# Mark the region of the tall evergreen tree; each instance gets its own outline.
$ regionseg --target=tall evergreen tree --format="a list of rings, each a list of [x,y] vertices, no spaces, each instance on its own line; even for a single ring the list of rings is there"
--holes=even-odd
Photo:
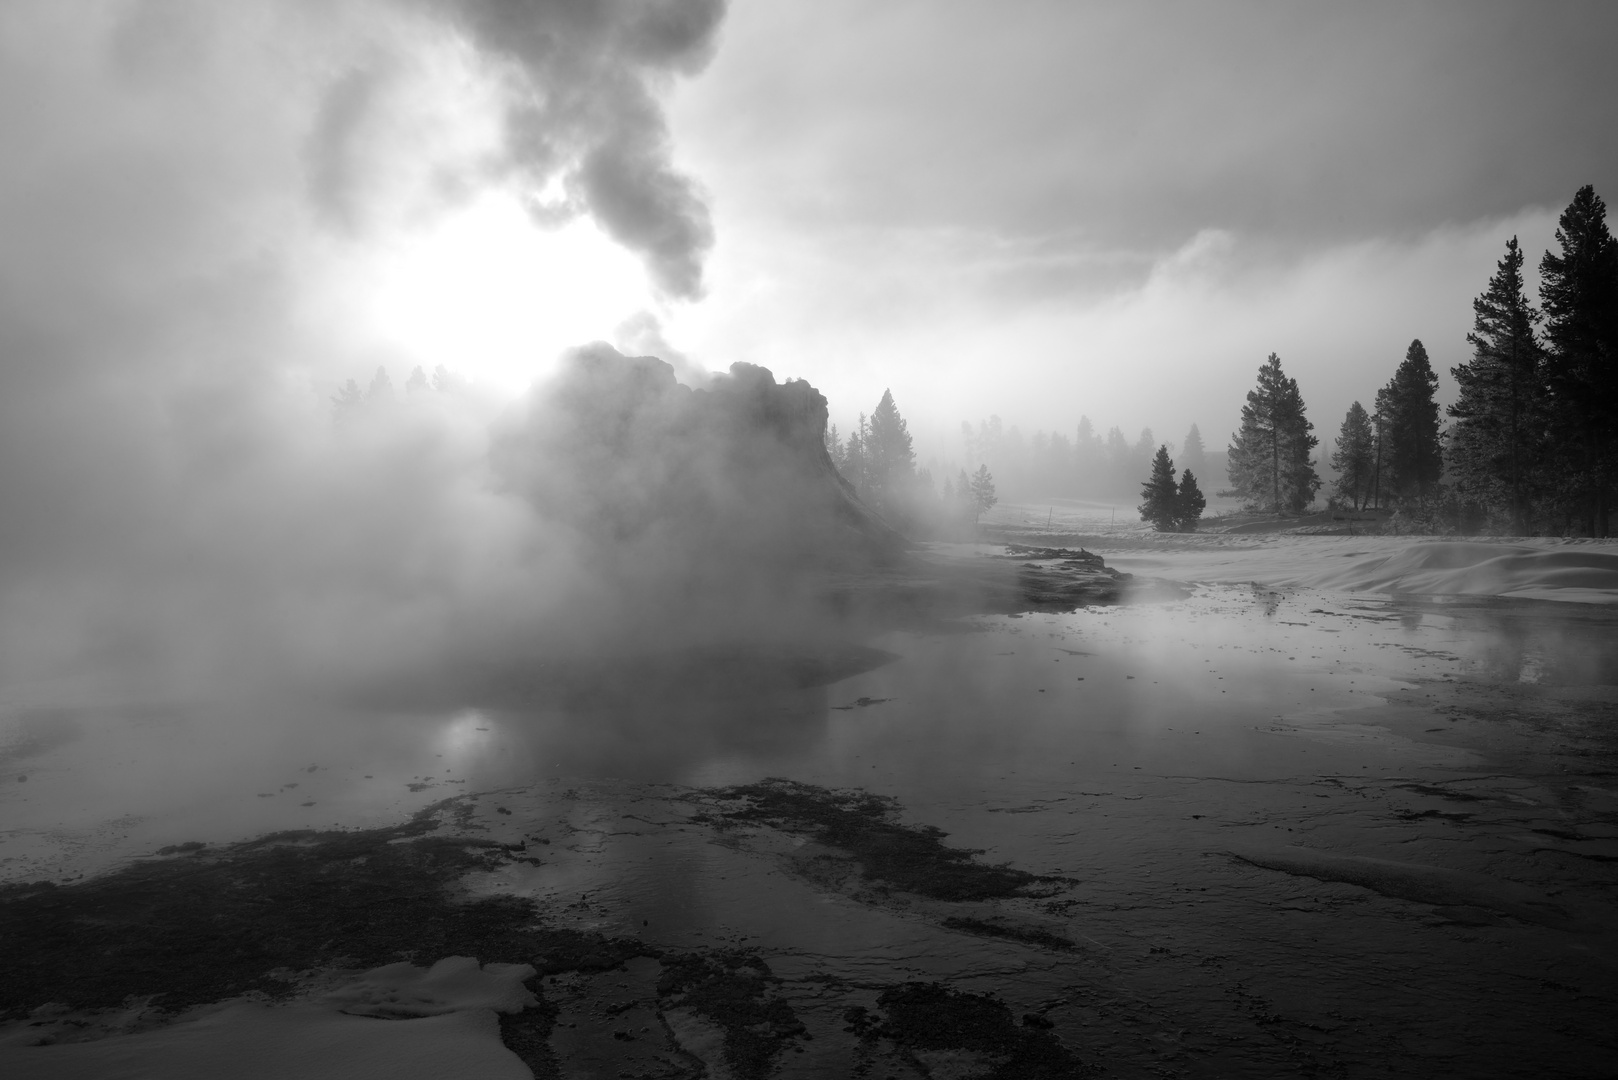
[[[1386,387],[1385,397],[1379,394],[1379,408],[1386,425],[1385,481],[1390,491],[1400,499],[1423,499],[1435,494],[1443,470],[1439,424],[1439,409],[1435,398],[1438,382],[1423,344],[1418,339],[1411,342],[1405,358]]]
[[[869,499],[871,494],[869,478],[869,455],[866,449],[870,434],[868,418],[862,411],[859,415],[856,429],[850,433],[844,447],[842,474],[862,499]]]
[[[1615,480],[1618,476],[1618,248],[1606,225],[1605,204],[1588,184],[1580,189],[1560,218],[1556,236],[1561,254],[1547,251],[1540,262],[1540,298],[1545,320],[1546,364],[1552,407],[1552,430],[1562,471],[1579,495],[1582,515],[1592,536],[1606,536]]]
[[[1205,506],[1206,500],[1191,469],[1185,469],[1176,492],[1176,528],[1182,532],[1196,532]]]
[[[1298,513],[1309,505],[1320,485],[1310,454],[1318,443],[1295,380],[1284,375],[1278,356],[1272,352],[1260,369],[1256,388],[1249,392],[1241,412],[1242,428],[1232,436],[1227,471],[1234,490],[1250,504],[1274,512]]]
[[[1142,501],[1138,508],[1142,520],[1151,523],[1158,532],[1177,531],[1179,514],[1174,468],[1165,445],[1160,445],[1152,460],[1150,475],[1141,488]]]
[[[1345,415],[1330,463],[1331,467],[1338,472],[1334,493],[1348,501],[1356,511],[1364,508],[1372,493],[1375,466],[1376,438],[1371,418],[1360,402],[1355,401]]]
[[[1459,386],[1458,400],[1446,410],[1455,421],[1450,440],[1450,464],[1461,487],[1472,500],[1506,512],[1512,533],[1526,535],[1532,526],[1548,409],[1541,350],[1533,329],[1540,317],[1526,300],[1522,271],[1525,258],[1513,235],[1485,292],[1474,299],[1474,330],[1466,336],[1474,351],[1473,360],[1450,369]]]
[[[366,400],[372,402],[391,403],[394,397],[394,387],[384,366],[378,366],[366,392]]]
[[[823,433],[823,444],[834,466],[841,472],[842,470],[843,445],[835,423],[830,423]]]
[[[981,465],[970,481],[971,504],[974,510],[974,520],[998,502],[993,478],[986,464]]]
[[[1389,419],[1392,409],[1392,393],[1390,387],[1384,386],[1378,390],[1374,400],[1374,409],[1371,415],[1373,434],[1373,468],[1372,491],[1374,505],[1380,510],[1384,505],[1385,491],[1384,483],[1389,455]]]
[[[431,378],[432,388],[437,392],[448,395],[460,394],[468,388],[469,384],[465,378],[440,363],[435,368]]]
[[[896,511],[914,483],[914,452],[906,421],[900,416],[890,390],[886,390],[871,417],[867,433],[863,441],[867,462],[867,484],[873,505],[885,511]]]
[[[340,415],[353,411],[363,404],[364,396],[358,384],[354,379],[349,378],[339,389],[332,399],[336,412]]]
[[[1180,467],[1199,473],[1206,471],[1206,455],[1204,442],[1197,425],[1193,422],[1186,436],[1179,457]]]

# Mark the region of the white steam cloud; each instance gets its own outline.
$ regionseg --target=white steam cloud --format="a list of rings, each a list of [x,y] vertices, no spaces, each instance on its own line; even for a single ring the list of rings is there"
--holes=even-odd
[[[582,533],[541,515],[494,471],[489,447],[502,405],[460,384],[405,389],[400,356],[357,330],[345,306],[356,265],[403,233],[497,190],[521,196],[541,226],[584,218],[640,257],[654,286],[668,298],[696,298],[712,230],[697,186],[673,168],[658,94],[673,77],[695,73],[713,52],[721,0],[642,2],[359,0],[339,4],[135,0],[84,5],[18,2],[0,8],[0,329],[0,708],[51,700],[171,699],[393,673],[519,633],[534,648],[563,613],[583,611]],[[399,389],[339,413],[330,395],[351,374],[366,381],[378,365],[390,366]]]

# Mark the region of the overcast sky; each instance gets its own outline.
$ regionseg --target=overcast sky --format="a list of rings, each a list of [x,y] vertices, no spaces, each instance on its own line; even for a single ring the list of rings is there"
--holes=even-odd
[[[1471,306],[1513,232],[1537,265],[1560,211],[1583,183],[1615,197],[1618,3],[1083,3],[803,0],[3,0],[0,14],[0,704],[89,677],[121,681],[112,697],[163,697],[340,670],[388,670],[530,625],[576,636],[575,601],[595,611],[612,584],[581,577],[567,557],[590,543],[521,499],[495,473],[490,441],[555,369],[562,350],[599,338],[671,359],[688,380],[749,360],[822,388],[843,431],[891,387],[925,461],[962,465],[959,426],[994,414],[1030,433],[1092,422],[1177,443],[1192,422],[1223,447],[1261,362],[1273,350],[1300,384],[1326,454],[1350,400],[1370,401],[1417,336],[1441,373],[1465,358]],[[359,414],[333,411],[344,381],[404,383],[414,366],[459,371],[472,393],[376,393]]]
[[[997,414],[1025,429],[1071,430],[1080,417],[1177,442],[1193,421],[1220,447],[1265,356],[1273,350],[1299,382],[1326,451],[1350,400],[1369,401],[1417,336],[1441,373],[1465,358],[1470,305],[1514,232],[1535,264],[1578,186],[1617,193],[1615,3],[1168,3],[634,0],[107,0],[0,4],[0,359],[9,381],[0,409],[0,489],[13,492],[130,490],[107,470],[173,459],[163,441],[237,437],[252,424],[217,411],[302,394],[313,418],[343,379],[445,364],[506,395],[546,375],[560,349],[596,338],[667,356],[695,371],[747,359],[820,386],[843,430],[890,386],[926,457],[954,458],[960,423]],[[176,407],[208,416],[210,427],[175,423]],[[213,463],[230,457],[202,444],[186,451]]]
[[[665,334],[706,363],[745,357],[823,386],[843,427],[888,386],[931,452],[955,454],[958,423],[996,413],[1024,427],[1071,430],[1080,415],[1175,442],[1196,421],[1211,445],[1224,445],[1260,363],[1274,350],[1300,384],[1326,450],[1351,399],[1368,402],[1418,336],[1450,390],[1449,367],[1466,359],[1471,298],[1483,289],[1508,236],[1519,233],[1533,263],[1551,242],[1555,216],[1585,182],[1610,200],[1618,190],[1612,102],[1618,101],[1618,5],[1607,3],[988,3],[819,1],[732,5],[710,67],[676,89],[670,110],[676,162],[708,191],[714,229],[707,300],[674,311]]]

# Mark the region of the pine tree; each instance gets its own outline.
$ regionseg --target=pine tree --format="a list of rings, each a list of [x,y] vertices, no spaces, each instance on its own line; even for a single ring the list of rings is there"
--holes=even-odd
[[[1204,442],[1197,425],[1193,422],[1186,436],[1179,457],[1181,467],[1196,472],[1204,472],[1206,468],[1206,455]]]
[[[1160,445],[1152,460],[1150,477],[1142,484],[1141,493],[1142,501],[1138,508],[1142,520],[1151,523],[1158,532],[1168,532],[1177,530],[1179,515],[1177,489],[1174,476],[1174,468],[1165,445]]]
[[[1196,532],[1205,506],[1206,500],[1191,469],[1185,469],[1176,493],[1176,526],[1180,532]]]
[[[870,496],[869,475],[869,455],[867,451],[869,436],[869,422],[863,411],[859,416],[856,430],[850,433],[845,446],[843,457],[844,466],[843,475],[859,497],[868,500]]]
[[[428,376],[422,366],[416,365],[410,372],[405,385],[407,393],[413,394],[425,391],[429,388]]]
[[[1506,510],[1512,532],[1524,536],[1531,530],[1548,411],[1541,351],[1533,330],[1540,317],[1526,300],[1522,271],[1525,258],[1514,235],[1484,293],[1474,299],[1474,330],[1466,336],[1474,351],[1473,360],[1450,369],[1459,386],[1458,400],[1446,410],[1456,421],[1449,440],[1451,465],[1464,492],[1477,503]]]
[[[436,366],[432,374],[431,381],[432,388],[437,392],[448,395],[459,394],[468,388],[467,380],[441,364]]]
[[[339,389],[332,399],[335,410],[340,415],[347,413],[359,407],[364,401],[364,396],[358,384],[354,379],[349,378]]]
[[[1559,220],[1556,236],[1562,253],[1545,252],[1540,265],[1540,298],[1545,320],[1546,364],[1552,409],[1552,432],[1561,470],[1568,484],[1580,494],[1580,508],[1591,536],[1607,536],[1614,482],[1618,477],[1618,246],[1607,229],[1604,201],[1588,185],[1580,189]]]
[[[1385,483],[1394,496],[1401,499],[1424,499],[1436,493],[1442,470],[1439,411],[1435,398],[1438,382],[1422,343],[1418,339],[1411,342],[1406,356],[1385,388],[1385,398],[1379,397],[1379,410],[1383,415],[1386,427]]]
[[[1313,433],[1313,424],[1307,419],[1306,408],[1296,381],[1289,378],[1286,383],[1287,389],[1281,400],[1279,414],[1285,441],[1283,461],[1283,490],[1286,496],[1286,509],[1293,514],[1301,513],[1312,504],[1321,484],[1312,454],[1319,441]]]
[[[394,390],[393,385],[385,367],[379,365],[370,383],[366,393],[366,399],[371,402],[388,403],[394,399]]]
[[[982,464],[970,480],[970,488],[974,510],[974,520],[998,502],[994,482],[986,464]]]
[[[963,468],[958,473],[955,489],[955,496],[958,501],[959,511],[961,517],[971,514],[975,518],[981,511],[977,508],[971,480]]]
[[[1354,401],[1345,416],[1329,465],[1339,473],[1334,492],[1341,498],[1347,500],[1356,511],[1363,509],[1372,492],[1375,466],[1376,438],[1371,418],[1359,401]]]
[[[1380,510],[1384,504],[1384,482],[1389,452],[1389,418],[1392,408],[1390,387],[1385,386],[1379,389],[1374,400],[1374,409],[1371,415],[1374,442],[1372,491],[1374,506]]]
[[[831,422],[823,433],[823,444],[832,463],[841,474],[843,463],[843,448],[836,424]]]
[[[880,509],[890,513],[900,510],[901,503],[914,484],[914,453],[906,422],[899,414],[890,391],[886,390],[869,420],[869,427],[863,441],[866,458],[867,484],[872,504]]]
[[[1320,483],[1310,455],[1317,443],[1295,380],[1284,375],[1278,356],[1272,352],[1261,367],[1256,388],[1247,394],[1247,403],[1241,410],[1242,428],[1233,436],[1229,451],[1228,476],[1237,495],[1247,500],[1248,504],[1275,512],[1299,513],[1311,503]]]

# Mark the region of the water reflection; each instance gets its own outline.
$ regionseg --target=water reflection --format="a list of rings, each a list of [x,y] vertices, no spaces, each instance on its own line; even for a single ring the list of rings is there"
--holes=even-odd
[[[1618,612],[1594,606],[1456,598],[1339,598],[1244,587],[1215,587],[1176,604],[967,620],[948,633],[896,632],[865,646],[820,642],[604,658],[590,664],[505,666],[342,701],[238,702],[170,710],[30,710],[0,716],[0,809],[18,830],[77,828],[137,815],[147,831],[120,829],[128,843],[218,839],[276,828],[380,822],[448,795],[566,776],[700,784],[748,782],[774,774],[822,784],[872,787],[925,807],[1013,805],[1157,777],[1207,775],[1254,779],[1362,769],[1370,741],[1348,754],[1340,733],[1353,712],[1416,680],[1455,678],[1562,686],[1618,683]],[[1391,763],[1410,748],[1384,739],[1376,752]]]
[[[535,848],[540,864],[513,864],[498,883],[540,896],[551,918],[680,950],[742,940],[760,944],[799,990],[922,979],[969,979],[1027,1007],[1089,980],[1112,980],[1100,996],[1155,1015],[1072,1027],[1074,1039],[1139,1029],[1135,1060],[1155,1062],[1161,1031],[1214,1031],[1223,1045],[1273,1045],[1223,1004],[1254,988],[1321,1035],[1346,1000],[1392,1045],[1439,1001],[1520,1043],[1556,995],[1541,992],[1530,1016],[1488,982],[1505,953],[1478,962],[1476,914],[1463,937],[1432,906],[1230,860],[1233,847],[1316,849],[1556,886],[1559,903],[1604,902],[1606,807],[1596,785],[1542,791],[1554,769],[1488,765],[1455,734],[1491,721],[1452,724],[1445,682],[1618,683],[1618,610],[1531,602],[1348,597],[1237,587],[1208,588],[1184,603],[963,621],[953,632],[896,632],[860,649],[818,646],[672,652],[561,668],[509,668],[372,701],[178,714],[167,723],[47,714],[17,715],[0,771],[26,761],[39,797],[102,812],[164,814],[140,848],[287,826],[389,820],[446,795],[505,789],[476,803],[483,823]],[[896,797],[904,821],[944,829],[950,842],[1031,872],[1072,878],[1072,894],[1038,914],[1083,949],[1059,952],[956,933],[937,918],[798,873],[791,837],[704,832],[696,817],[705,796],[645,783],[728,784],[774,776]],[[1558,983],[1542,983],[1549,930],[1489,924],[1492,941],[1519,941],[1523,986],[1600,985],[1595,967],[1555,940]],[[55,871],[1,867],[13,879]],[[844,1029],[837,1012],[817,1048]],[[1530,749],[1556,745],[1536,732]],[[1293,1075],[1291,1060],[1266,1075]]]
[[[826,686],[893,662],[898,656],[866,646],[807,644],[799,647],[692,649],[549,669],[497,672],[464,692],[477,706],[451,712],[437,736],[446,760],[454,760],[476,786],[512,785],[556,775],[603,776],[654,782],[679,781],[715,757],[734,755],[777,759],[802,753],[823,737],[829,708]]]
[[[1408,600],[1411,610],[1439,618],[1451,634],[1464,643],[1464,654],[1475,674],[1493,681],[1533,683],[1549,686],[1618,685],[1618,613],[1604,606],[1539,601],[1460,597]]]
[[[827,690],[823,687],[718,695],[658,688],[635,690],[617,687],[596,701],[545,709],[494,709],[475,714],[486,724],[487,736],[468,738],[463,717],[449,721],[445,738],[458,746],[458,756],[475,787],[515,785],[553,776],[606,776],[650,782],[679,782],[717,756],[780,758],[803,754],[824,737],[828,708]]]

